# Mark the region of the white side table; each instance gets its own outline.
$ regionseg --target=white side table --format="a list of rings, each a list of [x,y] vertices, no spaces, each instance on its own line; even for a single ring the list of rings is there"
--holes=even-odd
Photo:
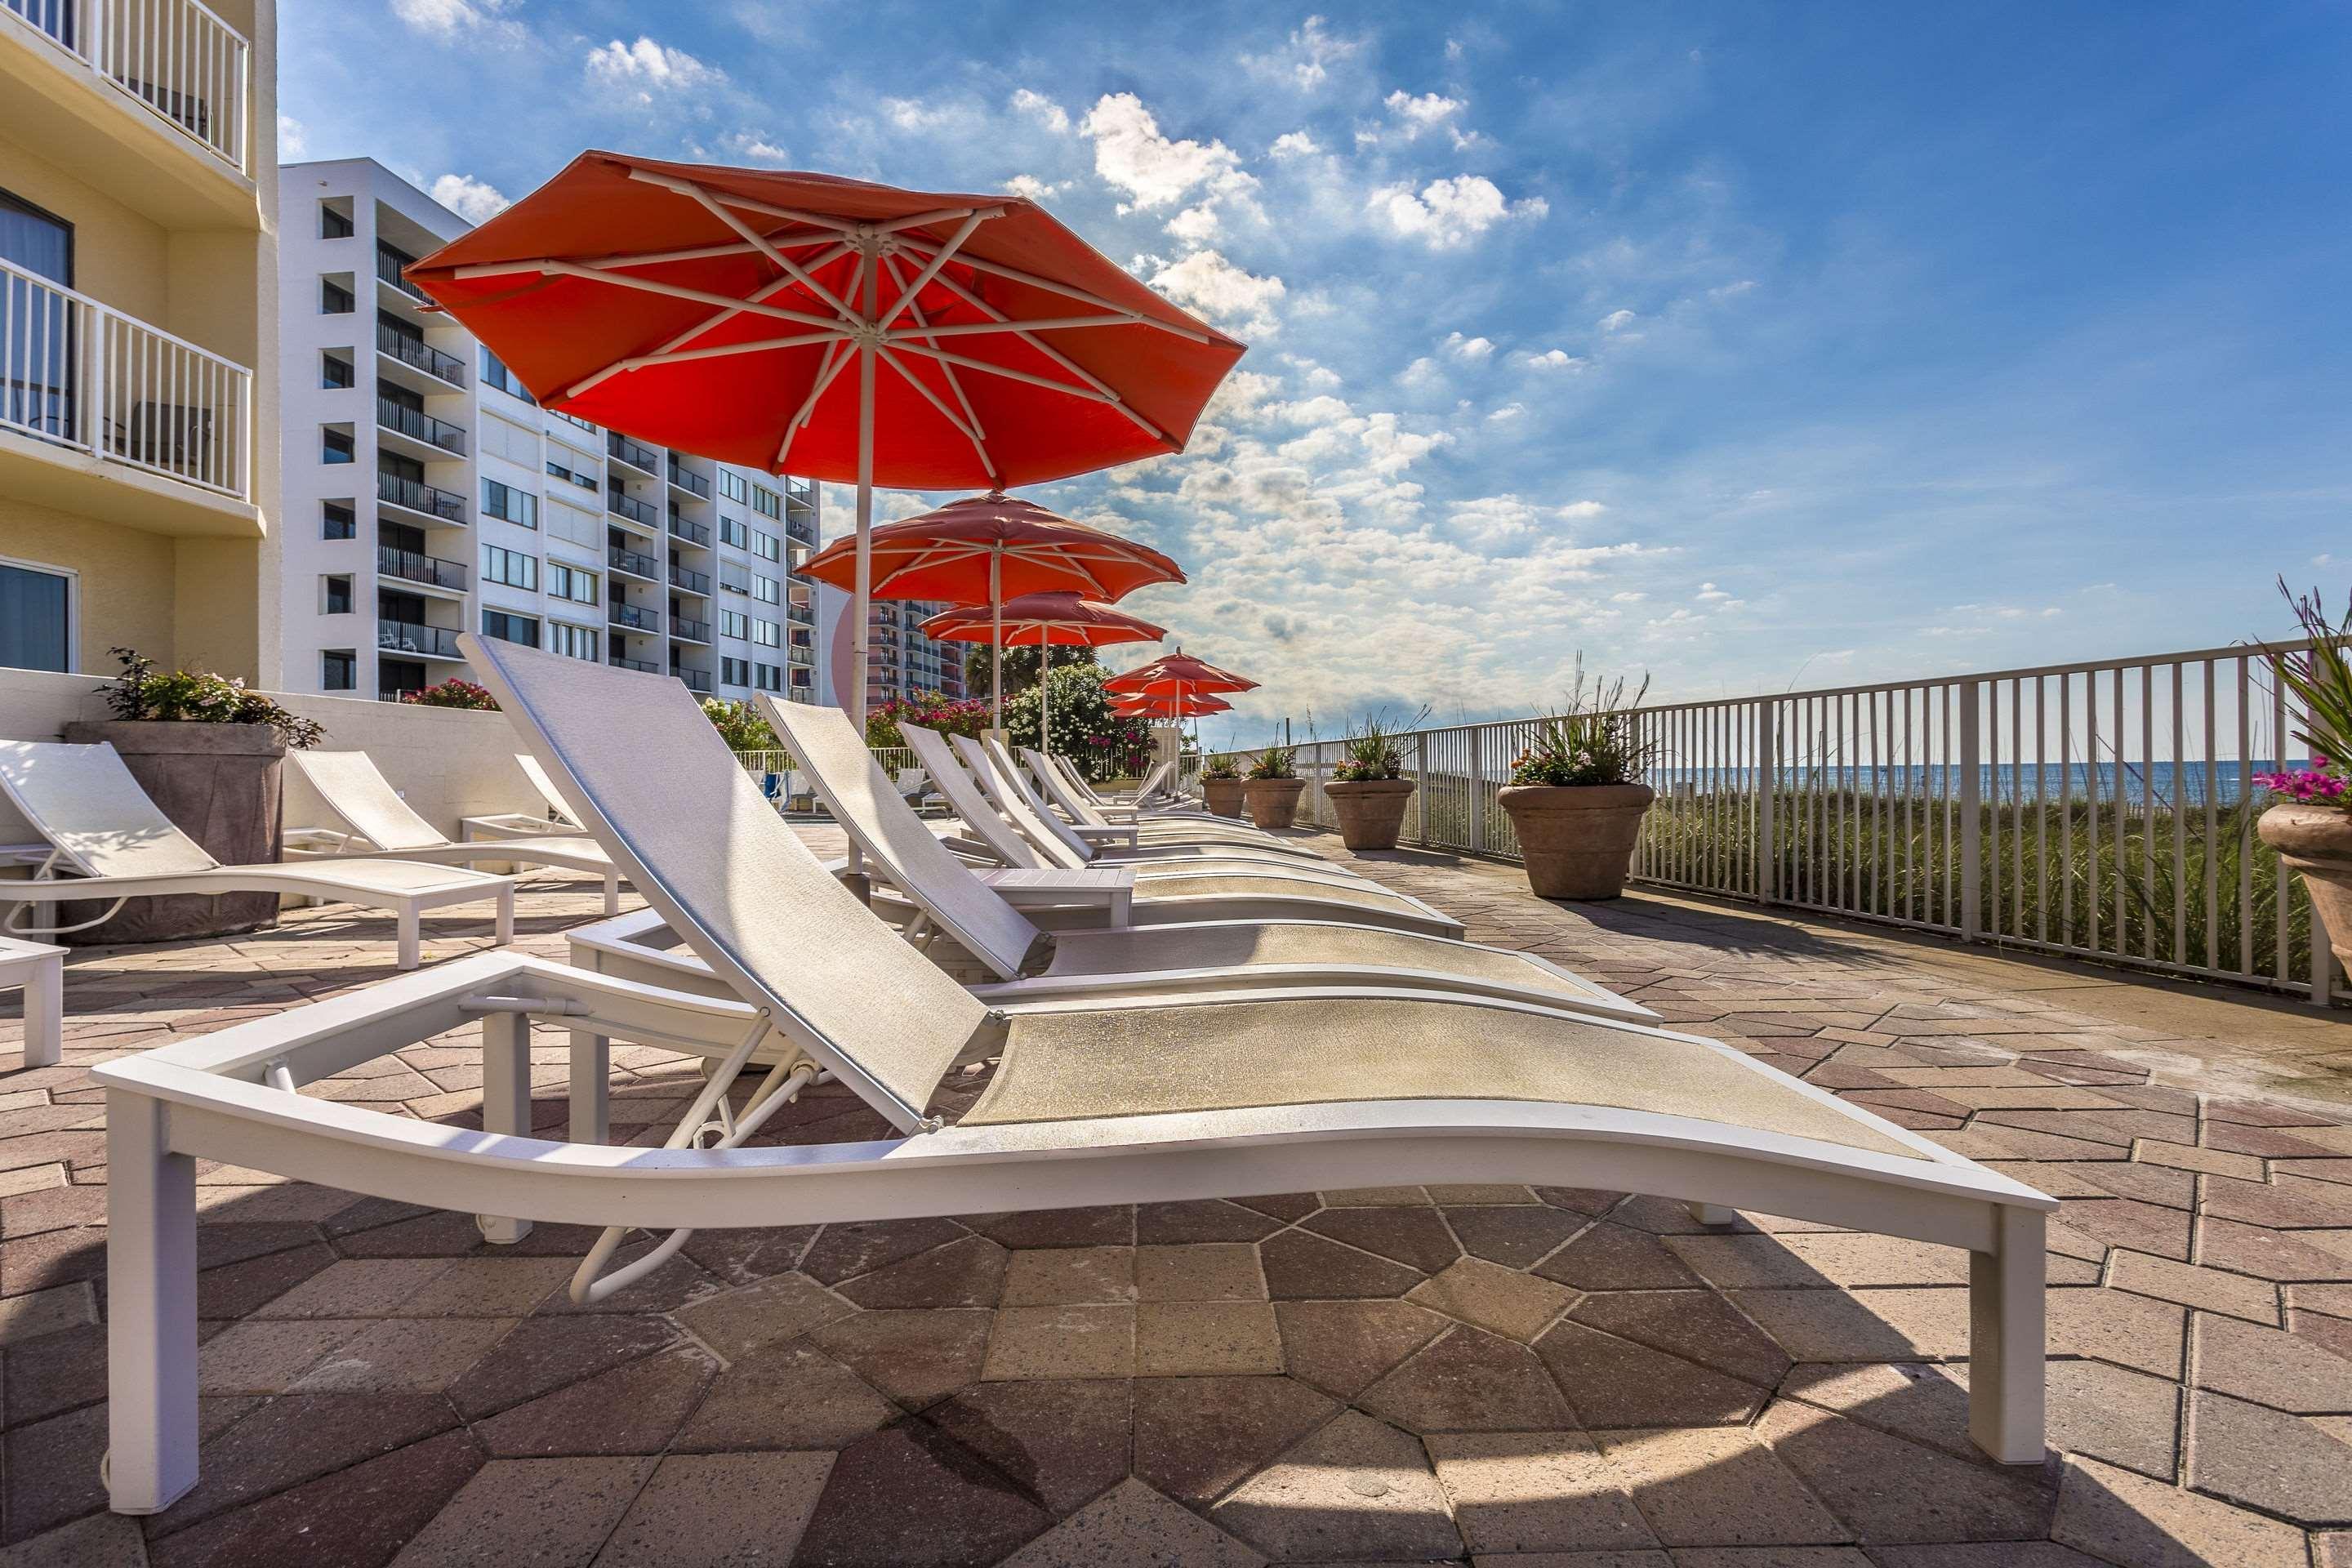
[[[21,984],[25,993],[24,1005],[26,1023],[24,1065],[28,1068],[56,1065],[61,1060],[65,948],[0,936],[0,988]]]

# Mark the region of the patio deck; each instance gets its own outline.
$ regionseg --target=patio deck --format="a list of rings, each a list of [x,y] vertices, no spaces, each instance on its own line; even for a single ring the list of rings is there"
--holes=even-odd
[[[202,1169],[204,1480],[168,1513],[138,1522],[101,1511],[104,1119],[87,1064],[391,975],[391,922],[309,910],[253,941],[77,952],[68,970],[67,1065],[0,1075],[0,1563],[951,1563],[1468,1562],[1533,1568],[2056,1568],[2090,1563],[2347,1568],[2352,1545],[2352,1026],[2291,1007],[1675,898],[1563,907],[1533,900],[1513,868],[1412,854],[1374,858],[1372,871],[1466,918],[1475,937],[1538,951],[2062,1197],[2050,1258],[2052,1458],[2039,1473],[1986,1464],[1965,1437],[1966,1265],[1960,1253],[1758,1216],[1706,1231],[1676,1205],[1573,1188],[1419,1188],[698,1236],[683,1258],[594,1310],[571,1308],[561,1289],[587,1234],[544,1225],[514,1248],[480,1244],[470,1221],[222,1167]],[[451,1036],[310,1089],[431,1118],[478,1110],[477,1054]],[[649,1140],[685,1106],[692,1071],[667,1052],[616,1047],[614,1122]],[[598,916],[592,883],[520,899],[520,945],[561,958],[562,928]],[[881,1121],[832,1087],[805,1096],[783,1137],[827,1141],[880,1135]],[[488,927],[428,921],[427,961],[481,948]],[[0,1063],[18,1049],[15,996],[0,998]],[[561,1096],[563,1054],[551,1046],[534,1077]]]

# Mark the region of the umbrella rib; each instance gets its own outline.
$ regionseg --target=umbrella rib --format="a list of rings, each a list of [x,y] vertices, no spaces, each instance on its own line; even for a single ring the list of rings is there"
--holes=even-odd
[[[942,371],[970,426],[984,440],[988,433],[965,391],[954,367],[943,365]],[[896,255],[885,253],[878,257],[879,263],[886,268],[894,286],[904,286]],[[919,328],[927,332],[931,329],[927,315],[919,304],[914,304],[909,312]],[[912,299],[912,291],[908,291],[908,298]],[[936,342],[931,340],[931,346],[936,348]]]
[[[904,351],[920,354],[946,364],[963,366],[979,372],[1028,384],[1085,400],[1118,405],[1120,401],[1117,394],[1097,391],[1089,387],[1061,383],[1028,373],[904,341],[895,346]]]
[[[938,565],[986,555],[985,549],[953,542],[936,542],[913,554],[911,558],[887,574],[877,586],[893,584],[904,576]]]
[[[961,258],[963,266],[1064,296],[1104,310],[1136,314],[1140,321],[1164,332],[1208,346],[1215,342],[1210,334],[1134,312],[1108,299],[1064,281],[1049,279],[966,254]],[[901,237],[897,243],[910,250],[925,254],[925,245]]]
[[[756,254],[760,253],[760,246],[750,242],[734,242],[663,251],[598,257],[595,264],[608,268],[636,267]],[[842,244],[838,237],[828,230],[798,237],[780,235],[762,237],[766,244],[784,248]]]
[[[836,355],[833,347],[826,349],[828,363],[812,384],[811,388],[788,426],[771,467],[780,473],[798,433],[804,426],[822,395],[856,356],[852,352]],[[836,344],[846,346],[846,338],[835,338]]]
[[[964,217],[955,231],[940,247],[911,284],[903,289],[898,300],[874,325],[885,331],[930,282],[981,224],[998,213],[976,210]]]
[[[990,478],[994,480],[999,471],[980,436],[964,424],[961,418],[922,382],[913,374],[909,369],[888,346],[877,345],[878,354],[910,384],[952,426],[970,441]]]
[[[755,313],[805,326],[830,329],[837,324],[835,321],[743,298],[613,272],[554,258],[534,264],[541,272],[574,277],[625,289],[709,304],[725,310]]]
[[[621,361],[611,370],[623,373],[656,365],[689,363],[751,353],[765,352],[847,341],[845,333],[836,330],[790,337],[756,340],[690,349],[674,350]],[[566,396],[577,395],[585,386],[574,390]]]
[[[743,312],[740,307],[730,307],[719,310],[667,339],[646,356],[612,363],[577,383],[562,395],[561,402],[578,397],[616,374],[677,351],[693,339],[729,321]],[[790,283],[789,278],[766,285],[749,298],[761,302]],[[814,265],[824,266],[848,247],[838,244],[832,253],[818,258]],[[750,253],[732,247],[736,253]]]
[[[632,169],[630,178],[690,198],[759,250],[761,254],[831,307],[843,321],[856,321],[856,313],[799,265],[734,215],[729,212],[702,185],[641,169]]]
[[[1070,330],[1085,328],[1150,324],[1148,319],[1132,313],[1114,315],[1077,316],[1017,321],[1007,321],[946,324],[931,329],[940,336],[966,336]],[[910,329],[898,329],[891,336],[923,336],[922,332]]]

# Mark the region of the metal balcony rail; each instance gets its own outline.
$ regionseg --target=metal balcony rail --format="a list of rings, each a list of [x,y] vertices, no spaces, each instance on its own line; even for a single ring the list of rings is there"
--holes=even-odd
[[[678,616],[672,617],[671,635],[683,639],[708,644],[710,640],[708,621]]]
[[[651,581],[658,581],[660,574],[660,563],[652,556],[618,547],[608,547],[608,563],[614,569]]]
[[[380,650],[455,659],[462,657],[457,647],[457,632],[452,629],[388,619],[378,621],[378,646]]]
[[[2251,775],[2301,760],[2300,715],[2278,673],[2281,656],[2310,646],[2293,641],[1644,708],[1628,713],[1637,739],[1654,750],[1646,776],[1658,794],[1633,859],[1634,878],[1651,884],[1926,930],[1960,940],[2266,988],[2326,1003],[2341,985],[2326,940],[2315,942],[2308,896],[2253,831],[2263,803]],[[1542,723],[1532,719],[1423,731],[1400,737],[1408,775],[1420,786],[1406,820],[1406,841],[1433,848],[1517,858],[1519,847],[1496,795]],[[1321,785],[1343,742],[1300,745],[1303,822],[1336,824]]]
[[[375,268],[378,279],[404,294],[420,301],[427,301],[427,297],[421,289],[405,279],[402,270],[416,259],[391,246],[379,242],[376,250]],[[125,4],[138,4],[141,0],[125,0]]]
[[[710,579],[709,574],[673,563],[668,567],[668,580],[675,587],[708,597],[710,590]]]
[[[386,575],[462,593],[467,588],[467,568],[463,564],[379,543],[377,552],[380,574]]]
[[[430,347],[422,338],[398,330],[389,322],[379,321],[376,331],[376,340],[379,350],[425,374],[454,385],[465,385],[466,366],[464,361]]]
[[[793,624],[807,626],[814,626],[815,617],[812,608],[798,605],[787,605],[786,609],[787,619]]]
[[[76,60],[195,143],[232,171],[245,173],[250,48],[245,37],[197,0],[0,0]]]
[[[661,460],[653,449],[614,432],[607,432],[606,440],[608,455],[613,458],[641,469],[650,476],[659,473]]]
[[[711,542],[711,531],[705,525],[686,519],[673,511],[668,518],[668,531],[674,537],[699,546],[708,547]]]
[[[795,518],[787,518],[786,526],[787,536],[793,541],[813,546],[817,543],[817,526],[813,519]]]
[[[449,522],[462,524],[467,521],[465,496],[381,470],[378,476],[378,494],[381,500],[433,515]]]
[[[659,616],[653,612],[624,604],[615,604],[609,606],[609,618],[616,625],[647,632],[659,630]]]
[[[667,470],[669,483],[688,491],[699,499],[709,500],[712,492],[709,479],[682,468],[673,456],[668,461]]]
[[[466,432],[464,428],[381,395],[375,400],[379,425],[455,455],[464,455]]]
[[[659,673],[659,666],[655,662],[625,657],[616,652],[608,656],[607,661],[610,666],[646,673]]]
[[[688,685],[690,689],[698,693],[709,694],[713,689],[710,676],[706,672],[690,668],[680,668],[672,669],[672,674]]]
[[[635,521],[648,529],[658,529],[661,525],[660,514],[649,504],[628,498],[617,486],[608,486],[606,495],[608,510]]]
[[[242,365],[0,259],[0,426],[220,494],[245,500],[248,493],[247,447],[252,374]]]

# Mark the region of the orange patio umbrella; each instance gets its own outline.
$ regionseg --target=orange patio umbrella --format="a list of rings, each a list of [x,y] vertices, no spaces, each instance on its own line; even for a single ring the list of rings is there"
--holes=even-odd
[[[814,174],[674,163],[590,151],[498,216],[406,268],[406,277],[476,335],[548,406],[648,440],[751,468],[857,485],[854,632],[860,677],[852,713],[862,721],[873,487],[946,489],[1041,482],[1182,449],[1205,402],[1244,350],[1131,277],[1032,202],[1009,195],[919,192]]]
[[[1181,648],[1106,681],[1106,689],[1132,695],[1231,693],[1255,689],[1259,683],[1182,652]]]
[[[952,608],[924,620],[919,629],[937,640],[992,643],[1001,647],[1035,646],[1041,650],[1039,677],[1041,751],[1050,751],[1049,654],[1053,646],[1097,647],[1137,641],[1156,641],[1165,635],[1164,628],[1070,591],[1025,595],[987,606],[969,605]]]
[[[1231,710],[1232,705],[1219,698],[1212,696],[1129,696],[1113,699],[1113,711],[1126,717],[1144,717],[1171,720],[1195,717]]]
[[[1177,563],[1153,548],[1058,514],[1025,500],[992,492],[954,501],[919,516],[874,528],[863,563],[853,539],[840,538],[807,560],[804,572],[836,587],[848,588],[862,564],[869,565],[871,597],[942,600],[973,605],[1002,606],[1007,600],[1042,593],[1071,593],[1106,605],[1149,583],[1186,581]],[[1002,637],[982,636],[971,640],[992,642],[993,711],[1002,725]]]

